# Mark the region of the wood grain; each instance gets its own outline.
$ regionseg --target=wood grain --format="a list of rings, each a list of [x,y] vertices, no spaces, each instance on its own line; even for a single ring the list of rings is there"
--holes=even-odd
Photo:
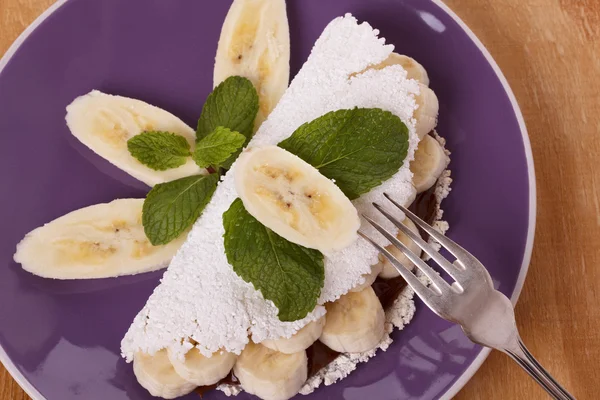
[[[538,221],[532,263],[517,309],[517,319],[523,339],[533,353],[578,399],[596,399],[600,390],[600,380],[596,375],[600,357],[600,292],[597,288],[600,278],[600,170],[597,166],[600,154],[600,39],[600,3],[596,0],[451,0],[447,2],[474,31],[494,56],[512,87],[524,114],[532,144],[537,176]],[[456,398],[460,399],[543,398],[543,392],[505,356],[493,353],[482,368]]]
[[[538,191],[538,221],[535,246],[530,271],[517,308],[517,318],[524,341],[545,366],[580,399],[595,399],[600,391],[600,379],[596,376],[600,358],[600,297],[598,286],[600,279],[600,101],[600,0],[447,0],[447,4],[467,23],[489,49],[508,79],[523,111],[531,139],[536,167]],[[503,355],[494,352],[481,369],[458,395],[457,399],[533,399],[544,398],[543,392],[515,365]],[[51,4],[52,0],[0,0],[0,55],[4,52],[29,23]],[[0,399],[20,400],[28,398],[0,365]]]

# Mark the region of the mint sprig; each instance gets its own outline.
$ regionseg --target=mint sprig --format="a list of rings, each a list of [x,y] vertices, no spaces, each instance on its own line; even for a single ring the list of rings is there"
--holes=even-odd
[[[233,76],[228,78],[218,85],[208,97],[202,111],[197,127],[197,142],[204,138],[220,126],[240,133],[246,137],[244,144],[247,144],[253,133],[254,122],[259,108],[259,98],[256,90],[249,79],[238,76]],[[227,170],[239,155],[241,150],[238,150],[221,164]]]
[[[154,170],[161,171],[181,166],[185,164],[190,153],[190,145],[184,137],[172,133],[160,131],[147,131],[133,137],[127,141],[127,146],[131,155],[143,164]]]
[[[211,133],[206,136],[197,143],[193,158],[197,165],[202,168],[206,168],[210,166],[218,167],[223,165],[231,156],[243,146],[246,140],[245,136],[239,133],[223,127],[219,126]]]
[[[220,126],[224,127],[242,134],[248,139],[252,136],[254,120],[258,111],[259,103],[258,93],[249,79],[238,76],[233,76],[228,78],[218,85],[208,97],[204,105],[197,127],[197,141],[201,140]]]
[[[293,321],[303,318],[316,307],[324,282],[324,265],[323,256],[319,251],[306,248],[290,242],[268,229],[246,211],[241,200],[237,198],[223,215],[223,222],[225,230],[224,239],[225,250],[228,261],[238,275],[247,282],[252,283],[256,289],[260,291],[265,299],[272,300],[279,310],[278,318],[282,321]]]
[[[142,221],[145,233],[152,245],[160,245],[165,244],[176,238],[185,231],[194,223],[210,200],[216,188],[219,178],[217,174],[191,176],[156,185],[152,189],[147,195],[143,205]]]
[[[208,97],[198,121],[196,147],[192,153],[187,138],[173,133],[156,131],[144,132],[128,140],[128,149],[131,155],[143,164],[152,169],[162,171],[184,165],[190,155],[201,168],[206,168],[210,171],[219,168],[229,168],[243,147],[252,135],[254,122],[259,106],[258,94],[250,81],[244,77],[233,76],[220,83]],[[210,200],[216,188],[219,178],[218,174],[192,176],[157,185],[149,192],[144,202],[142,223],[147,237],[153,245],[165,244],[176,238],[185,231],[194,223]]]
[[[197,147],[192,157],[201,168],[216,167],[229,168],[240,152],[242,148],[252,136],[254,123],[259,107],[259,99],[256,90],[251,82],[246,78],[234,76],[228,78],[216,87],[208,97],[198,122],[196,136]],[[135,136],[128,141],[128,149],[132,156],[145,165],[155,170],[162,171],[184,165],[191,154],[189,144],[184,137],[168,132],[144,132]],[[223,128],[229,129],[229,133],[224,133]],[[227,154],[227,158],[223,159],[223,154]]]
[[[334,180],[337,185],[350,199],[354,199],[376,187],[394,175],[402,165],[408,151],[408,129],[400,119],[392,113],[374,108],[355,108],[353,109],[333,111],[301,126],[287,139],[279,143],[280,147],[298,156],[316,168],[325,176]]]

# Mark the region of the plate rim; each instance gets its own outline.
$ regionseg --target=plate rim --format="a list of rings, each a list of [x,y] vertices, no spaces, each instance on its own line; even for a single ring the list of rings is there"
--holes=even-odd
[[[441,0],[431,0],[435,5],[452,18],[467,35],[476,46],[488,62],[501,84],[511,104],[521,132],[527,165],[529,193],[528,199],[529,207],[529,215],[527,237],[521,267],[510,299],[514,307],[520,296],[529,268],[532,255],[536,224],[537,206],[535,169],[532,149],[530,140],[523,115],[515,95],[506,78],[499,66],[487,48],[461,18],[448,6]],[[455,396],[477,372],[493,349],[483,348],[465,371],[447,391],[441,396],[439,400],[449,400]]]
[[[531,261],[535,233],[537,204],[536,199],[536,184],[533,154],[529,137],[524,118],[515,96],[506,78],[490,52],[463,20],[448,6],[440,0],[429,0],[454,20],[476,46],[491,67],[502,86],[511,104],[520,129],[527,163],[529,194],[528,198],[529,206],[528,231],[522,263],[511,298],[511,302],[516,305],[522,291]],[[16,39],[0,59],[0,74],[24,42],[35,29],[51,15],[69,0],[56,0],[29,25],[25,29]],[[448,400],[454,397],[474,375],[491,352],[490,348],[483,348],[477,356],[449,389],[441,396],[439,400]],[[8,356],[0,344],[0,361],[8,372],[24,391],[34,400],[47,400],[44,396],[27,380]]]

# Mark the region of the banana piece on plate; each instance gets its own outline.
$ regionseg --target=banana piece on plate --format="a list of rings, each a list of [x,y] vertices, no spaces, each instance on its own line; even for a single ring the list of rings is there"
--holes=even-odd
[[[401,65],[407,72],[407,77],[419,81],[419,95],[415,96],[415,100],[418,106],[413,115],[416,121],[415,129],[420,140],[436,127],[439,109],[439,102],[437,97],[433,91],[428,87],[429,83],[429,79],[426,71],[423,66],[411,58],[406,56],[395,53],[391,53],[389,57],[379,64],[366,69],[381,69],[393,65]]]
[[[413,174],[413,183],[418,193],[424,192],[432,187],[448,165],[449,160],[443,148],[437,140],[427,134],[420,142],[415,152],[414,158],[410,163],[410,169]]]
[[[235,165],[234,177],[236,190],[247,211],[264,225],[287,240],[305,247],[317,249],[325,253],[334,250],[342,249],[356,240],[360,221],[356,210],[351,202],[338,187],[315,168],[298,157],[276,146],[249,148],[241,154]]]
[[[223,24],[216,55],[214,71],[214,87],[229,77],[235,75],[246,77],[254,84],[259,96],[259,111],[255,121],[256,130],[276,105],[288,86],[290,70],[289,64],[290,56],[290,40],[285,0],[234,0]]]
[[[419,84],[420,92],[415,98],[418,107],[415,111],[413,116],[416,121],[415,129],[419,139],[423,139],[426,135],[436,127],[439,109],[439,102],[437,97],[433,91],[428,87],[422,84]]]
[[[308,369],[306,352],[302,351],[291,354],[286,354],[272,350],[262,345],[250,342],[241,353],[234,367],[234,373],[245,391],[255,395],[264,400],[286,400],[297,394],[307,379]]]
[[[383,255],[379,255],[382,265],[382,269],[379,276],[384,279],[391,279],[400,276],[400,274],[396,268]],[[401,264],[411,270],[413,269],[414,265],[399,249],[392,245],[385,247]],[[408,249],[420,257],[422,250],[415,242],[402,232],[398,232],[397,236],[398,240],[408,247]],[[415,224],[410,219],[405,218],[402,223],[418,236],[419,232]]]
[[[188,176],[203,173],[205,170],[198,167],[190,157],[184,165],[177,168],[161,171],[156,171],[142,164],[130,154],[127,145],[127,141],[134,136],[146,131],[166,131],[184,136],[190,144],[193,152],[195,145],[195,131],[178,118],[166,111],[136,99],[110,95],[94,90],[88,94],[78,97],[67,108],[66,122],[72,134],[84,144],[100,156],[137,179],[150,186]]]
[[[371,272],[363,275],[364,279],[364,282],[351,289],[352,292],[359,292],[372,285],[382,270],[383,266],[381,262],[371,265]]]
[[[147,390],[152,396],[161,397],[165,399],[173,399],[191,393],[198,385],[187,381],[177,374],[171,363],[167,354],[167,350],[163,349],[152,356],[142,353],[135,353],[133,361],[133,370],[139,384]]]
[[[368,351],[376,347],[381,340],[384,334],[385,313],[381,304],[374,291],[370,286],[359,292],[350,292],[334,302],[326,304],[327,320],[321,336],[319,340],[333,350],[345,353],[358,353]]]
[[[196,347],[186,352],[184,361],[179,359],[170,351],[168,353],[169,359],[177,374],[185,380],[193,383],[198,386],[206,386],[215,384],[227,376],[233,367],[236,361],[238,356],[232,353],[223,350],[215,353],[210,357],[204,357]]]
[[[152,246],[145,235],[141,221],[142,213],[143,199],[120,199],[107,203],[90,206],[74,211],[28,233],[18,245],[14,257],[15,262],[22,264],[23,269],[42,277],[60,279],[78,279],[101,278],[135,274],[155,270],[165,267],[185,240],[185,234],[166,245]]]
[[[319,319],[311,322],[301,329],[290,338],[282,338],[275,340],[266,340],[260,343],[264,346],[272,350],[287,354],[293,354],[304,350],[311,346],[321,335],[327,318],[324,316]]]
[[[374,69],[382,69],[389,66],[396,65],[400,65],[407,73],[407,78],[416,80],[425,86],[429,86],[429,78],[427,72],[423,66],[414,59],[405,55],[401,55],[397,53],[393,52],[388,58],[381,63],[371,68]]]

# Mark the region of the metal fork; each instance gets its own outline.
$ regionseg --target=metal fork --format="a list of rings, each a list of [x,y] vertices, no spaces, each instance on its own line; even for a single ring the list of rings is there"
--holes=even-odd
[[[375,202],[374,206],[401,231],[409,237],[427,254],[453,278],[454,283],[450,284],[392,234],[375,221],[367,216],[363,216],[371,225],[396,247],[431,280],[430,288],[421,283],[411,270],[402,264],[388,251],[362,232],[358,233],[373,245],[390,261],[425,304],[435,313],[446,320],[459,324],[468,338],[475,343],[504,352],[520,365],[523,369],[555,399],[566,400],[575,399],[544,369],[527,349],[520,338],[517,328],[512,303],[505,295],[494,289],[492,279],[483,264],[466,250],[436,230],[393,199],[387,194],[383,195],[418,226],[454,256],[457,260],[452,263],[445,258],[419,236],[411,231],[387,210]]]

